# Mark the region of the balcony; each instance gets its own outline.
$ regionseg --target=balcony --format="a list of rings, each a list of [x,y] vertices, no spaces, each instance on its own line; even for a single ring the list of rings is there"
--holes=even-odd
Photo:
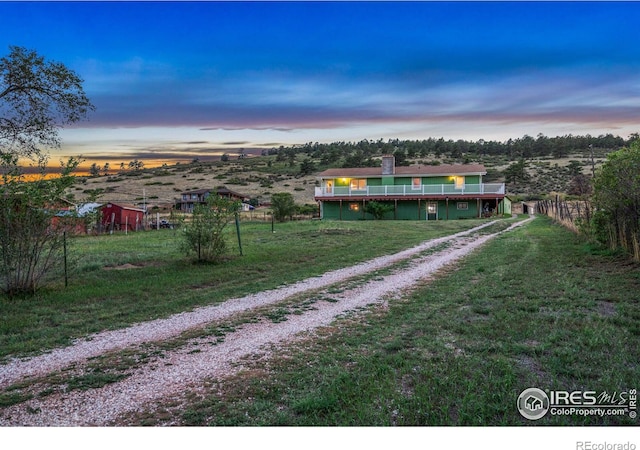
[[[505,184],[466,184],[459,188],[452,184],[423,185],[418,187],[410,185],[368,186],[363,189],[353,189],[349,186],[315,187],[315,198],[318,199],[338,197],[357,197],[361,198],[366,197],[376,197],[374,198],[387,197],[393,198],[402,197],[433,197],[487,195],[497,195],[501,196],[505,194]]]

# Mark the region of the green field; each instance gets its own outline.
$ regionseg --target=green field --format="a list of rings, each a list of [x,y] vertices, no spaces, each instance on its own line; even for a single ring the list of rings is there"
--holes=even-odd
[[[229,379],[208,381],[200,392],[123,419],[122,424],[347,426],[436,425],[637,425],[637,420],[626,417],[545,417],[535,423],[522,418],[516,410],[516,398],[526,388],[620,392],[638,388],[640,353],[640,268],[623,257],[586,244],[544,216],[527,225],[500,236],[438,276],[385,307],[377,306],[343,318],[318,333],[318,337],[294,344],[274,354],[268,363],[247,361],[244,369]],[[481,220],[438,222],[292,222],[277,226],[273,234],[269,224],[243,224],[244,257],[232,256],[220,265],[195,265],[177,252],[176,230],[78,238],[73,245],[76,265],[69,287],[55,286],[33,298],[1,300],[0,346],[3,357],[38,353],[92,332],[111,329],[274,287],[411,246],[426,239],[449,234],[480,224]],[[95,360],[92,373],[65,381],[51,378],[52,386],[66,383],[68,389],[86,389],[118,381],[131,366],[124,351],[113,359]],[[20,390],[0,394],[4,406],[21,401]],[[117,369],[106,374],[100,365]]]
[[[70,244],[71,273],[68,287],[64,288],[62,277],[55,286],[42,290],[34,297],[8,299],[0,296],[0,360],[9,356],[22,356],[69,344],[72,339],[108,329],[116,329],[138,322],[164,317],[200,306],[215,304],[229,298],[242,296],[294,282],[375,257],[405,249],[425,240],[471,228],[486,221],[468,220],[436,223],[416,222],[354,222],[350,223],[306,221],[277,224],[273,234],[269,223],[242,223],[241,230],[244,257],[240,257],[234,228],[228,227],[229,258],[219,265],[196,264],[179,251],[180,230],[164,230],[122,234],[77,237]]]
[[[611,417],[546,416],[535,423],[522,418],[516,410],[516,398],[528,387],[556,390],[586,390],[618,392],[637,389],[640,357],[640,268],[619,257],[603,254],[579,241],[574,235],[543,217],[531,224],[500,237],[433,282],[390,305],[389,310],[371,308],[368,314],[344,319],[322,333],[322,339],[300,343],[272,360],[268,367],[259,362],[230,380],[212,380],[212,392],[207,398],[172,408],[161,408],[139,416],[133,423],[155,425],[175,420],[184,425],[294,425],[298,426],[485,425],[573,425],[638,424],[637,418]]]

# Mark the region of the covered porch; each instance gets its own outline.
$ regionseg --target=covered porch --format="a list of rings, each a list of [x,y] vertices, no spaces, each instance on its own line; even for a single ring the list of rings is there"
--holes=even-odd
[[[390,220],[445,220],[488,217],[494,215],[505,214],[505,210],[510,214],[510,201],[507,209],[504,204],[509,200],[503,196],[492,196],[486,195],[445,197],[438,196],[428,197],[423,196],[408,198],[404,196],[391,198],[387,197],[368,196],[359,198],[349,197],[342,197],[319,201],[320,207],[320,217],[324,219],[345,220],[366,220],[371,217],[365,213],[367,203],[373,201],[389,205],[391,210],[384,218]]]

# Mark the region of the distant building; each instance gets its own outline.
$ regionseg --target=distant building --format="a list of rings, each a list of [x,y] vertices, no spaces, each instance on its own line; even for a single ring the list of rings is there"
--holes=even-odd
[[[225,187],[220,187],[216,189],[201,189],[182,192],[180,199],[176,201],[176,210],[187,213],[192,213],[195,206],[205,204],[209,196],[213,192],[219,196],[240,201],[244,203],[248,202],[249,197],[243,194],[231,190]]]
[[[99,218],[99,224],[101,231],[136,231],[144,229],[145,210],[133,206],[125,205],[121,205],[113,203],[107,203],[99,208],[100,213]]]
[[[78,205],[77,204],[76,210],[77,216],[80,217],[86,217],[96,212],[102,205],[102,204],[94,202],[89,202],[91,203],[86,203]]]
[[[101,204],[97,203],[85,203],[87,204],[74,205],[75,210],[72,208],[58,210],[58,211],[52,219],[52,223],[56,226],[63,226],[66,231],[76,234],[85,234],[94,230],[97,225],[94,214],[98,211]]]

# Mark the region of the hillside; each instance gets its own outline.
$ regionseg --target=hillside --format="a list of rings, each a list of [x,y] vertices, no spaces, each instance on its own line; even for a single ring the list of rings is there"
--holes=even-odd
[[[132,171],[123,171],[118,173],[94,177],[79,177],[72,191],[75,199],[86,199],[98,193],[98,201],[133,204],[145,204],[152,210],[156,209],[167,213],[183,191],[223,186],[261,202],[268,202],[272,193],[283,192],[291,192],[298,204],[314,203],[313,197],[316,178],[312,175],[302,176],[295,175],[297,168],[282,164],[274,164],[274,157],[254,157],[249,159],[225,161],[199,162]]]
[[[290,192],[298,204],[314,204],[315,174],[325,168],[349,162],[336,161],[332,164],[323,164],[323,160],[300,152],[288,156],[278,155],[260,156],[222,161],[196,162],[136,170],[127,170],[100,176],[79,177],[70,193],[75,201],[87,201],[97,197],[97,201],[145,205],[152,211],[168,214],[182,191],[223,186],[243,194],[260,203],[269,202],[271,195],[280,192]],[[444,155],[428,155],[424,158],[407,158],[403,163],[441,164],[479,162],[486,165],[488,172],[484,179],[489,182],[507,182],[507,191],[515,196],[538,197],[557,192],[567,192],[572,178],[578,173],[591,174],[591,155],[586,152],[579,152],[559,158],[548,156],[527,159],[513,160],[503,155],[461,155],[457,158]],[[602,163],[611,149],[598,149],[594,154],[595,168]],[[307,174],[302,174],[304,164],[310,164],[314,170]],[[369,157],[367,164],[379,164],[379,156]]]

